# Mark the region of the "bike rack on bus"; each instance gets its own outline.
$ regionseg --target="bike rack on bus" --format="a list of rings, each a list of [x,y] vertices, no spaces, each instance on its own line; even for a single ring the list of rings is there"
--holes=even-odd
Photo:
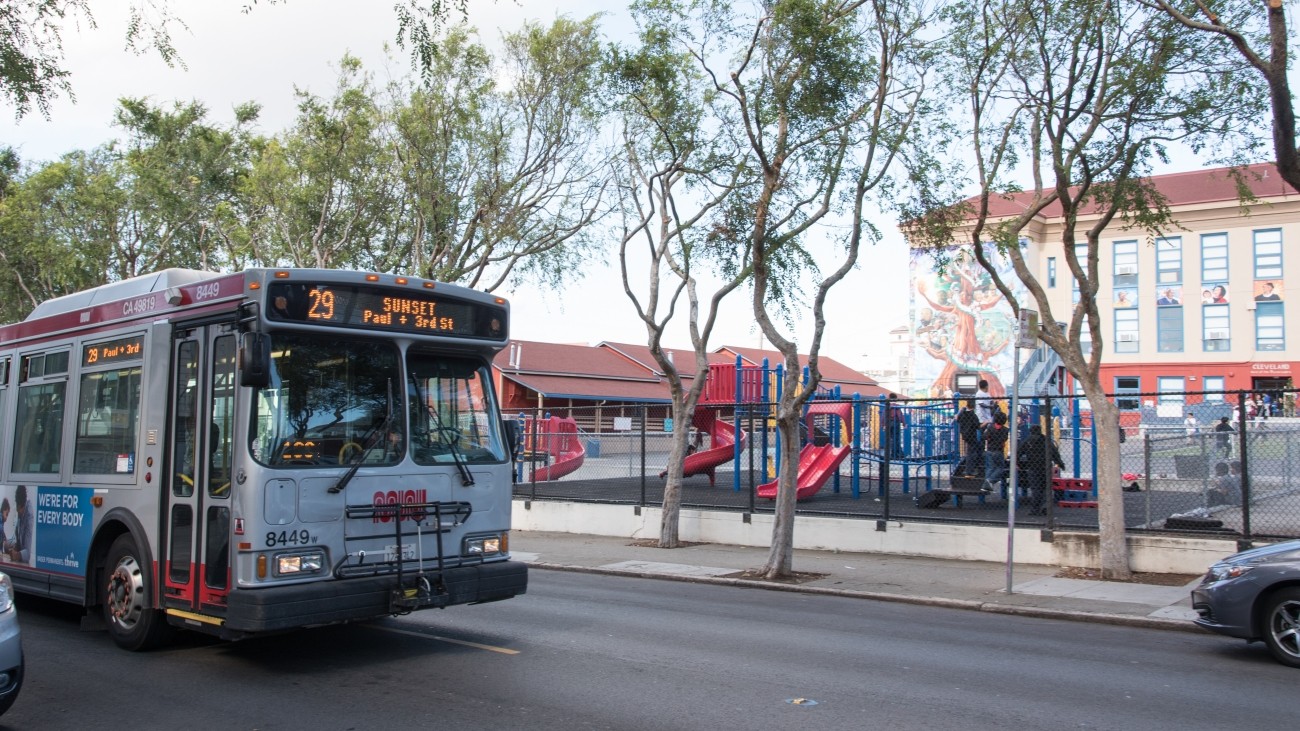
[[[445,567],[443,534],[467,521],[473,511],[472,503],[461,501],[451,502],[431,502],[382,505],[363,504],[346,506],[345,512],[347,519],[384,518],[393,520],[397,556],[395,560],[365,564],[364,554],[358,564],[346,565],[352,554],[346,554],[335,567],[334,575],[339,578],[382,575],[396,572],[397,584],[390,596],[390,612],[405,613],[422,606],[433,594],[446,594],[443,578]],[[430,518],[437,527],[435,531],[437,546],[437,572],[432,585],[425,575],[421,541],[424,525]],[[416,535],[417,555],[410,560],[402,556],[403,537]],[[415,576],[408,587],[406,564],[412,561],[416,563]],[[407,521],[413,521],[416,527],[414,531],[403,533],[402,524]]]

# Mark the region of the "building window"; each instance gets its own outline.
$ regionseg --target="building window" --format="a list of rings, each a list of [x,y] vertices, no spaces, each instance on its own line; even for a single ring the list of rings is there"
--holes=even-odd
[[[1138,353],[1139,338],[1138,319],[1138,313],[1137,309],[1118,309],[1114,311],[1116,339],[1115,353]]]
[[[1140,378],[1135,376],[1120,376],[1115,379],[1116,406],[1122,410],[1137,410],[1140,405],[1140,400],[1136,394],[1140,394]],[[1125,394],[1134,394],[1126,397]]]
[[[1092,346],[1092,338],[1088,324],[1085,320],[1082,324],[1079,336],[1079,344],[1082,355],[1086,357],[1091,354]]]
[[[1282,277],[1282,237],[1280,229],[1254,230],[1254,276],[1258,279],[1273,279]]]
[[[1263,351],[1282,351],[1285,345],[1283,302],[1257,302],[1256,307],[1256,318],[1255,322],[1256,336],[1256,350]]]
[[[1165,306],[1157,308],[1157,345],[1159,352],[1182,352],[1184,348],[1184,335],[1183,306]]]
[[[1158,285],[1173,284],[1182,282],[1182,256],[1181,237],[1162,237],[1156,239],[1156,280]]]
[[[1203,316],[1203,327],[1202,331],[1203,349],[1208,352],[1228,351],[1230,347],[1230,340],[1231,332],[1228,305],[1207,305],[1202,308]]]
[[[1226,233],[1202,234],[1201,241],[1201,279],[1202,283],[1228,282],[1228,238]]]
[[[1138,241],[1118,241],[1114,243],[1114,288],[1137,286],[1138,260]]]
[[[1185,382],[1185,377],[1173,377],[1159,376],[1157,380],[1158,401],[1162,404],[1180,404],[1184,403]]]
[[[1056,257],[1048,257],[1047,262],[1047,280],[1049,288],[1055,288],[1057,279],[1057,261]]]
[[[1222,376],[1205,376],[1202,380],[1202,387],[1205,392],[1204,400],[1208,402],[1221,402],[1225,400],[1223,392],[1226,388],[1226,379]]]

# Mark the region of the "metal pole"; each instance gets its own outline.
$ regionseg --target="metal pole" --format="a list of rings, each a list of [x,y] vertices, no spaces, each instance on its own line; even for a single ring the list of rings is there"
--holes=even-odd
[[[1015,513],[1017,501],[1018,483],[1017,456],[1019,426],[1018,421],[1018,394],[1020,363],[1020,347],[1013,347],[1013,381],[1011,401],[1009,409],[1010,413],[1015,420],[1009,436],[1010,443],[1009,458],[1009,485],[1007,501],[1008,511],[1007,557],[1006,562],[1006,592],[1009,596],[1013,591]]]

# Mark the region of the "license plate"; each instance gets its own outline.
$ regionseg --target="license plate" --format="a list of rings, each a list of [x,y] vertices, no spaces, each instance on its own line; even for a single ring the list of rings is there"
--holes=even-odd
[[[416,557],[415,544],[403,544],[400,548],[400,560],[414,560]],[[393,545],[387,545],[385,548],[385,560],[391,562],[399,560],[398,552],[400,547]]]

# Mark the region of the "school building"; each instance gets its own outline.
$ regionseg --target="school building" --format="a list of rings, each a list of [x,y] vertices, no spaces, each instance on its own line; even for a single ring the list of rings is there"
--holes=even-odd
[[[1271,163],[1246,167],[1239,180],[1220,168],[1151,177],[1151,181],[1168,202],[1175,222],[1159,238],[1115,220],[1101,236],[1099,302],[1105,348],[1101,381],[1116,393],[1160,393],[1160,402],[1180,402],[1185,391],[1246,390],[1268,392],[1293,386],[1300,371],[1300,311],[1286,312],[1289,297],[1300,299],[1300,195],[1283,181]],[[928,253],[914,251],[912,321],[914,369],[918,386],[932,395],[958,372],[979,372],[1004,387],[1011,377],[1010,361],[1015,329],[1009,308],[978,264],[961,259],[939,273]],[[1062,251],[1063,218],[1059,206],[1050,206],[1033,219],[1022,233],[1026,261],[1045,288],[1057,321],[1067,319],[1080,294]],[[1024,212],[1029,193],[991,199],[992,218],[1000,221]],[[1081,247],[1082,233],[1098,219],[1085,213],[1076,224]],[[1085,325],[1081,340],[1086,354],[1096,340]],[[1033,309],[1033,299],[1021,288],[1015,298]],[[1242,201],[1237,180],[1247,187],[1254,199]],[[1137,399],[1120,401],[1123,408],[1138,408]],[[1018,281],[1008,270],[1007,281]]]

